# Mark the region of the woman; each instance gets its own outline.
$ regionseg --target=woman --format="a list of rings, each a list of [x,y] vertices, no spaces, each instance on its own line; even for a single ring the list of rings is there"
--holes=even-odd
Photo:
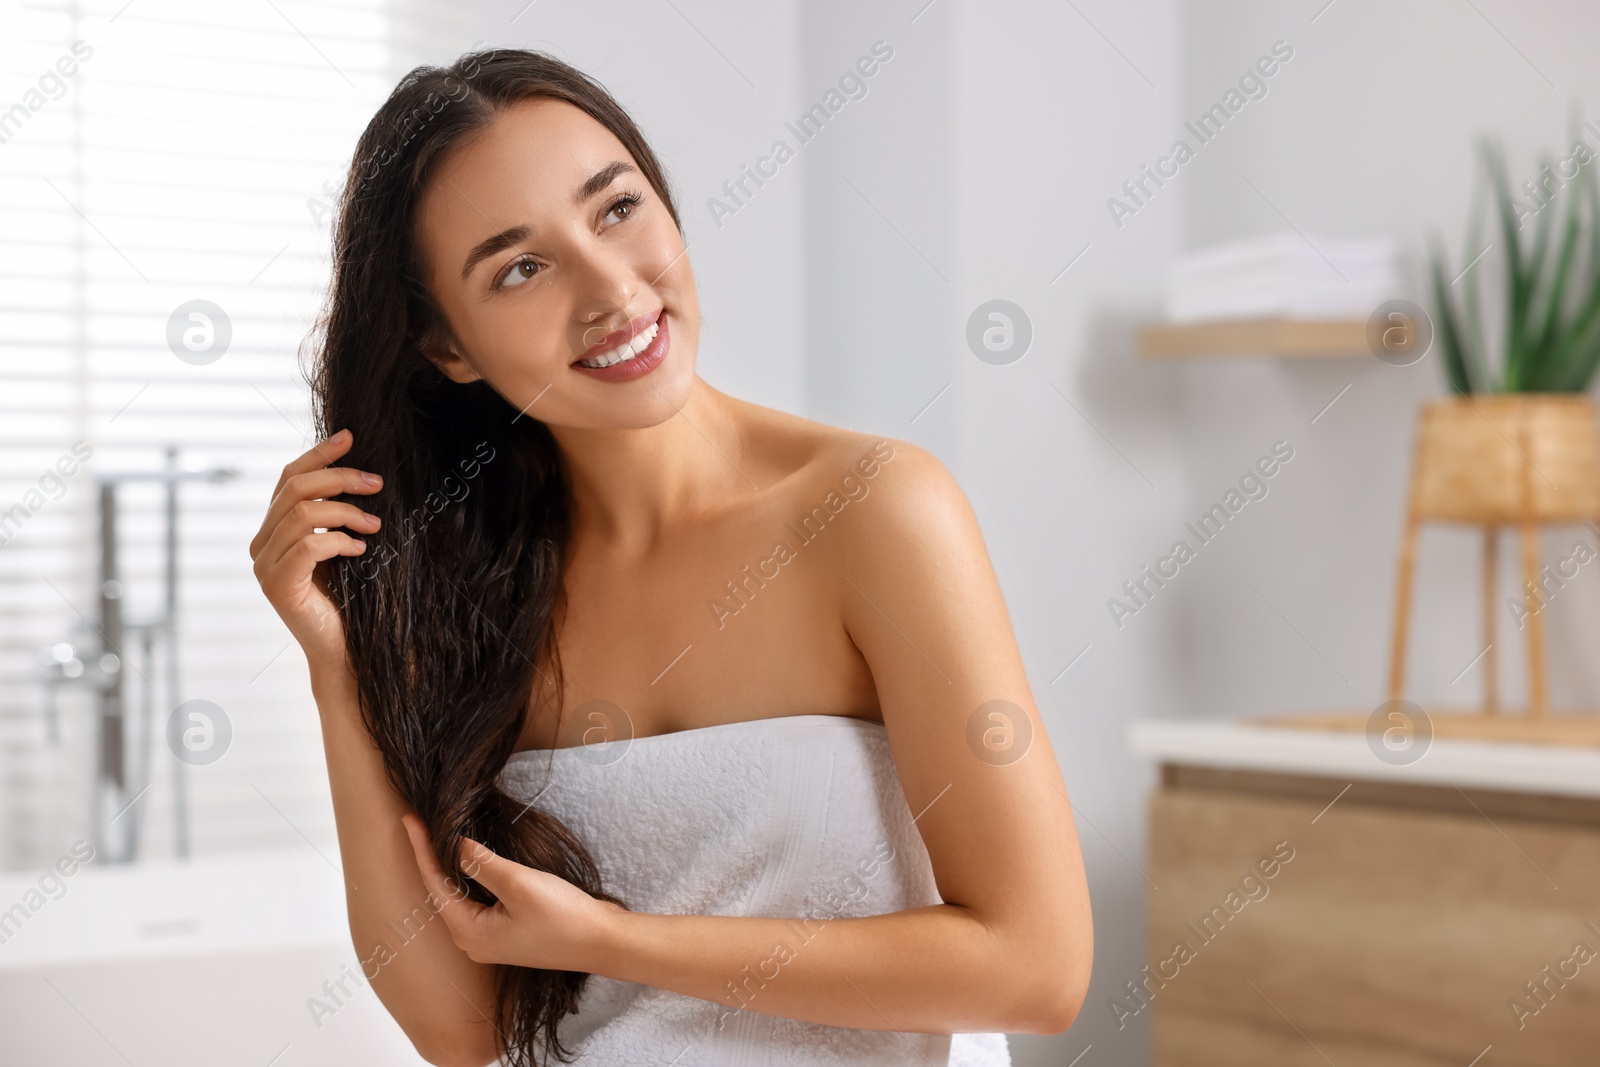
[[[1092,954],[1090,910],[1071,811],[970,505],[945,468],[919,447],[828,427],[723,395],[694,374],[700,316],[693,272],[663,169],[635,125],[600,85],[542,53],[493,49],[409,74],[362,134],[343,196],[312,392],[324,440],[286,466],[251,553],[263,589],[306,653],[323,728],[354,943],[373,988],[428,1062],[461,1066],[570,1057],[591,1063],[1009,1063],[1003,1031],[1058,1033],[1084,1000]]]

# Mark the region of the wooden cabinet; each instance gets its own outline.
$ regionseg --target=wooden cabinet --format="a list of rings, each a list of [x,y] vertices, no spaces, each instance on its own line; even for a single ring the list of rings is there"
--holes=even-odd
[[[1127,1011],[1151,1014],[1157,1067],[1469,1067],[1561,1067],[1600,1063],[1600,795],[1583,796],[1582,761],[1600,754],[1517,745],[1514,758],[1536,765],[1547,754],[1554,769],[1522,790],[1474,783],[1473,761],[1493,761],[1494,746],[1434,746],[1426,771],[1361,761],[1362,739],[1326,739],[1340,758],[1311,758],[1319,736],[1293,738],[1300,757],[1274,761],[1267,736],[1253,755],[1230,757],[1226,743],[1196,754],[1146,737],[1143,749],[1161,765],[1160,787],[1150,799],[1148,833],[1148,969],[1122,999]],[[1591,786],[1600,794],[1600,765]]]

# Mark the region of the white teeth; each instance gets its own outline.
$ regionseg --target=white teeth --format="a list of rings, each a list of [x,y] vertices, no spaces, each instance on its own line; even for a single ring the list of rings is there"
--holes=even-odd
[[[629,341],[605,352],[591,360],[580,360],[580,365],[593,368],[601,368],[630,360],[650,344],[659,332],[659,319]]]

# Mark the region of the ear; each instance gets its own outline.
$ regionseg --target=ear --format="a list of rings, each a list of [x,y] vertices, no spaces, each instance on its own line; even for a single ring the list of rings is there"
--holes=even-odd
[[[455,340],[447,335],[442,336],[431,333],[422,339],[420,346],[423,355],[436,365],[449,379],[459,384],[465,384],[483,378],[459,352]]]

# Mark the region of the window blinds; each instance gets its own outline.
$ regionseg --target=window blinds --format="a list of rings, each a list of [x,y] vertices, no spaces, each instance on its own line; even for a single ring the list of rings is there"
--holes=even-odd
[[[163,726],[176,701],[204,699],[223,709],[233,733],[226,754],[210,764],[184,767],[192,853],[308,844],[332,851],[334,838],[315,710],[300,652],[258,589],[247,550],[282,466],[312,443],[300,350],[326,287],[332,201],[358,134],[426,40],[444,62],[469,46],[461,15],[386,0],[203,2],[194,0],[8,4],[0,40],[0,828],[0,868],[36,864],[88,832],[97,728],[94,694],[76,682],[59,688],[58,738],[48,729],[41,673],[63,641],[96,653],[100,554],[96,479],[115,472],[158,471],[173,446],[182,465],[236,467],[240,476],[226,483],[184,482],[178,493],[178,693],[166,692],[164,664],[143,661],[137,635],[125,639],[131,715],[144,674],[157,683],[148,789],[131,808],[146,857],[173,855],[175,785]],[[163,610],[164,489],[135,481],[118,489],[122,610],[133,623]]]

